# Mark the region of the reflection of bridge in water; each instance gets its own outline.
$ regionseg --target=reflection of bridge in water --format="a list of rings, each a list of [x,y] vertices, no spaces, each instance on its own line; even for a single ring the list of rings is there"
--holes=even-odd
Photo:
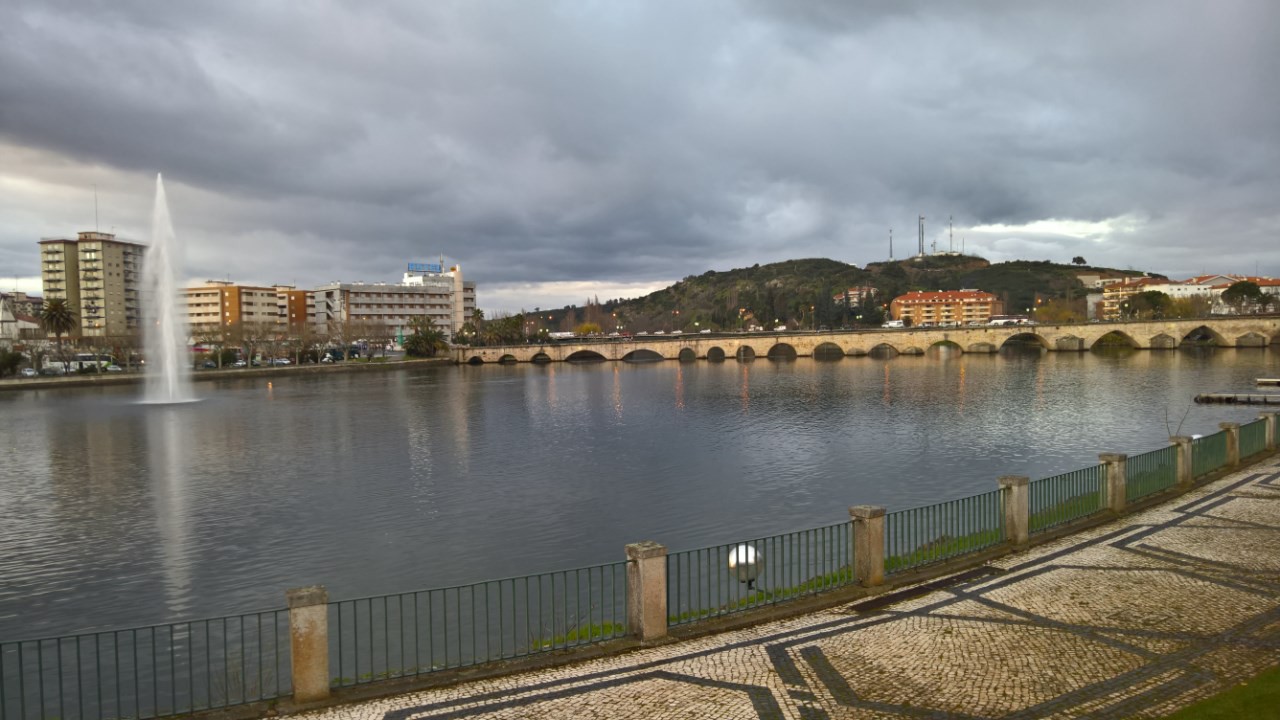
[[[609,360],[635,361],[656,360],[707,360],[810,357],[829,358],[875,354],[924,354],[930,347],[941,346],[968,353],[994,353],[1007,344],[1034,344],[1050,351],[1088,351],[1100,343],[1124,345],[1137,349],[1173,349],[1185,344],[1222,347],[1253,348],[1280,345],[1280,316],[1234,316],[1206,319],[1024,326],[997,326],[903,329],[872,329],[856,331],[701,334],[588,339],[535,344],[452,349],[457,363],[535,362]]]

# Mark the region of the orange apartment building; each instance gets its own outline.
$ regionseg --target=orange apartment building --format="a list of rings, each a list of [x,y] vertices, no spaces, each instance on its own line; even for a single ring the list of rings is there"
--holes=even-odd
[[[975,324],[986,324],[993,315],[1003,314],[1003,303],[992,294],[978,290],[963,289],[956,291],[943,291],[933,292],[915,291],[895,298],[890,305],[891,319],[908,321],[912,327],[928,326],[945,327]]]

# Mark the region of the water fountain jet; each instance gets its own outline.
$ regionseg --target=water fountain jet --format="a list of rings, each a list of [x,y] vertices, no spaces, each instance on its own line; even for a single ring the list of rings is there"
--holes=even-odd
[[[152,239],[143,261],[144,311],[144,347],[146,356],[145,403],[164,404],[187,402],[195,399],[192,392],[188,359],[186,322],[178,307],[176,276],[181,259],[163,185],[162,177],[158,172],[152,220]]]

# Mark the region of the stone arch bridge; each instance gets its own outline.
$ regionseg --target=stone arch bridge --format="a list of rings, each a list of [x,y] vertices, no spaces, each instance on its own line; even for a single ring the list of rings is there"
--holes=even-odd
[[[1009,343],[1038,345],[1048,351],[1071,352],[1088,351],[1100,343],[1124,345],[1143,350],[1173,349],[1185,344],[1241,348],[1280,345],[1280,316],[1233,316],[1205,319],[1048,325],[888,329],[822,332],[767,332],[669,335],[580,339],[533,344],[480,347],[456,347],[452,351],[455,362],[475,364],[506,362],[693,360],[812,357],[832,359],[847,356],[895,354],[920,355],[937,345],[968,353],[993,353]]]

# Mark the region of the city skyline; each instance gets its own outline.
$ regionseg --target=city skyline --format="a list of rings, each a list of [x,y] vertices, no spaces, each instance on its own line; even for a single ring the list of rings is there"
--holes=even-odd
[[[659,4],[399,6],[355,10],[317,5],[306,10],[232,3],[209,7],[11,3],[0,14],[0,288],[40,292],[38,239],[96,229],[147,243],[153,172],[164,171],[179,237],[187,246],[187,280],[223,277],[250,284],[393,280],[405,262],[447,256],[480,285],[480,307],[507,311],[645,294],[692,274],[805,257],[827,257],[860,265],[888,258],[891,226],[899,258],[914,250],[917,215],[926,216],[926,245],[954,246],[997,262],[1017,258],[1136,268],[1182,278],[1208,271],[1280,275],[1279,105],[1266,80],[1280,69],[1280,51],[1268,39],[1280,9],[1260,0],[1211,5],[1144,2],[1100,11],[1006,3],[961,8],[898,4],[879,9],[815,2],[799,6],[761,1],[686,7]]]

